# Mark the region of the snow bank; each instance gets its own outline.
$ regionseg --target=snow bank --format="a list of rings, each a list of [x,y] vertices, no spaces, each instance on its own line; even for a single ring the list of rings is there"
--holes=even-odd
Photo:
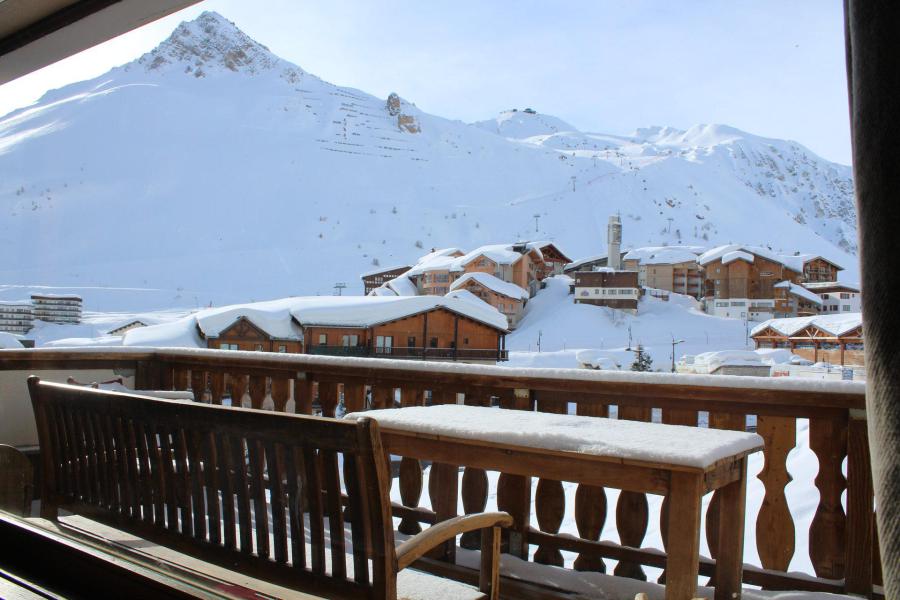
[[[729,456],[762,448],[763,439],[755,434],[741,432],[590,417],[497,409],[493,408],[452,405],[437,406],[379,410],[349,414],[344,418],[351,419],[366,416],[376,419],[382,427],[474,440],[478,439],[542,449],[578,452],[592,455],[670,464],[704,469]]]
[[[19,337],[13,334],[1,331],[0,332],[0,349],[19,349],[23,347],[23,346],[19,340]]]

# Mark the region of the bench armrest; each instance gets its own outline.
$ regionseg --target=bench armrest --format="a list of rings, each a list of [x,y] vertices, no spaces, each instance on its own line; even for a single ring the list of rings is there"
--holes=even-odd
[[[439,522],[400,544],[396,550],[398,565],[398,570],[402,570],[442,543],[447,541],[460,534],[485,528],[500,527],[510,527],[513,523],[512,517],[508,513],[502,512],[487,512],[454,517],[444,521]]]

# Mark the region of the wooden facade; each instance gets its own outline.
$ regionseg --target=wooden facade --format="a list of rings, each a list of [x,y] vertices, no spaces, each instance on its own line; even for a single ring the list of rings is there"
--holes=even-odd
[[[535,245],[540,251],[542,256],[542,260],[539,265],[538,274],[538,279],[541,280],[550,276],[563,274],[565,266],[572,261],[556,245],[551,242]]]
[[[526,304],[526,300],[520,297],[516,298],[505,295],[493,289],[474,279],[470,279],[453,289],[460,289],[468,291],[493,307],[506,316],[511,329],[515,328],[522,316]]]
[[[501,330],[443,307],[433,309],[399,319],[357,327],[343,327],[324,324],[307,324],[303,325],[304,351],[309,354],[360,356],[494,362],[506,359],[505,342],[505,330]]]
[[[757,348],[778,348],[789,349],[792,353],[814,362],[826,362],[834,365],[849,366],[865,366],[863,333],[861,325],[847,332],[837,335],[812,324],[790,335],[769,326],[751,336]]]
[[[838,272],[844,269],[840,266],[820,256],[815,257],[804,261],[803,266],[803,280],[806,282],[833,282],[837,280]]]
[[[725,262],[720,258],[704,264],[704,292],[707,312],[718,316],[759,321],[775,317],[778,313],[787,314],[787,304],[782,302],[780,311],[776,301],[775,285],[784,281],[800,284],[804,274],[776,261],[753,253],[751,261],[740,258]]]
[[[638,273],[634,271],[597,271],[575,272],[574,276],[575,282],[574,286],[575,302],[626,310],[637,311],[640,292],[638,281]]]
[[[274,352],[287,353],[302,353],[302,342],[298,339],[280,339],[270,335],[247,318],[242,316],[222,331],[216,336],[207,337],[207,347],[213,349]]]
[[[410,269],[410,266],[397,266],[381,271],[367,273],[361,276],[364,286],[364,295],[368,295],[370,292],[386,283],[395,279]]]

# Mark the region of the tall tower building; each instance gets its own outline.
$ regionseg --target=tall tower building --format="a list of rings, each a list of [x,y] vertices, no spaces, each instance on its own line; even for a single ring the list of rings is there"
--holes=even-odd
[[[622,227],[619,215],[614,215],[609,217],[608,230],[608,245],[607,266],[616,270],[620,270],[622,266],[621,261],[621,253]]]

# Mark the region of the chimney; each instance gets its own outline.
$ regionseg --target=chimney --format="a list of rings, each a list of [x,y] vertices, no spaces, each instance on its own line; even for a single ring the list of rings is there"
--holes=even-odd
[[[614,215],[609,217],[608,230],[608,245],[607,266],[616,270],[621,270],[621,250],[620,252],[622,233],[622,227],[619,215]]]

